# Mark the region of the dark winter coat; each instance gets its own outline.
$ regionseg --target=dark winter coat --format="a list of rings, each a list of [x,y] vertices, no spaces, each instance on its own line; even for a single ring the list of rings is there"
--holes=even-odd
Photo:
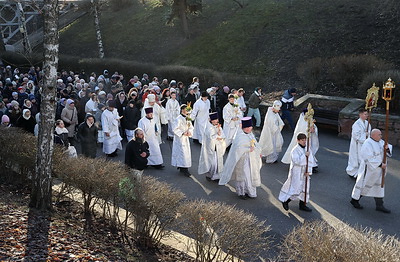
[[[32,116],[27,120],[21,115],[18,119],[16,125],[16,126],[21,128],[28,132],[32,133],[33,135],[34,131],[34,128],[36,124],[36,122],[34,118]]]
[[[141,117],[141,113],[138,108],[134,107],[132,108],[129,106],[127,106],[124,112],[124,117],[123,117],[125,124],[125,128],[128,130],[133,130],[137,128],[138,121],[139,121]]]
[[[128,143],[126,147],[125,154],[125,164],[130,167],[135,169],[142,170],[146,168],[147,166],[147,159],[150,155],[149,150],[149,146],[147,142],[143,142],[131,139]],[[142,152],[146,152],[146,157],[139,156]]]
[[[87,157],[94,158],[96,157],[97,148],[97,144],[98,130],[97,126],[94,123],[90,128],[88,125],[85,120],[85,122],[81,123],[78,128],[77,136],[79,140],[80,141],[82,154]]]

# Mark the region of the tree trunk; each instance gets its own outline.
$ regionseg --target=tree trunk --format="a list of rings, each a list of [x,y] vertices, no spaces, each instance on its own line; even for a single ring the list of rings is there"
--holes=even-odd
[[[98,0],[91,0],[94,13],[94,18],[95,28],[98,44],[99,54],[99,58],[104,58],[104,51],[101,34],[100,26],[99,13],[98,8],[99,8],[98,4]]]
[[[59,41],[58,30],[58,0],[44,0],[44,64],[43,66],[44,74],[42,90],[41,114],[37,146],[36,171],[32,178],[32,189],[30,201],[30,206],[39,209],[51,209],[52,205],[52,178],[51,174],[52,170],[53,140],[53,134],[55,118],[55,105],[57,72],[58,62]]]
[[[182,24],[184,33],[185,34],[185,38],[189,39],[190,37],[190,33],[189,31],[187,18],[186,13],[186,0],[179,0],[179,15],[181,19]]]

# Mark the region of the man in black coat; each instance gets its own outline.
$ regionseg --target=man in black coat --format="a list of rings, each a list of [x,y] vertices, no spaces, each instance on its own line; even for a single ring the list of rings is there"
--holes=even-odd
[[[125,152],[125,164],[134,169],[140,170],[141,171],[147,167],[147,159],[150,155],[149,150],[149,146],[147,142],[145,141],[144,137],[144,133],[142,129],[138,128],[136,128],[134,134],[134,138],[128,142]]]
[[[95,119],[93,115],[89,114],[87,114],[86,119],[87,120],[79,125],[77,135],[81,145],[81,150],[83,155],[87,157],[94,158],[96,158],[97,146],[98,129],[95,123]]]

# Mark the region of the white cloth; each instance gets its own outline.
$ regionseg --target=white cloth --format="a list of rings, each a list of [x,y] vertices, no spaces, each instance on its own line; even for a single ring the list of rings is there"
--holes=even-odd
[[[384,140],[377,142],[371,138],[366,139],[361,148],[361,152],[360,157],[361,161],[356,182],[352,192],[352,198],[359,200],[361,195],[364,196],[383,198],[384,196],[384,188],[385,187],[381,188],[382,168],[378,166],[381,165],[383,161],[384,151]],[[392,147],[393,146],[389,145],[389,151],[392,152]],[[387,153],[388,156],[391,156],[391,153]]]
[[[169,137],[173,137],[174,135],[172,128],[173,127],[173,123],[180,113],[180,107],[179,102],[175,99],[169,99],[166,104],[166,117],[168,121],[168,135]]]
[[[159,135],[160,137],[160,129],[156,134],[156,126],[157,126],[155,121],[154,118],[150,120],[145,116],[140,119],[138,123],[138,127],[142,129],[144,133],[145,140],[146,140],[149,146],[149,152],[150,154],[147,160],[148,160],[148,165],[159,165],[163,164],[163,159],[162,155],[158,138]]]
[[[243,117],[243,113],[240,109],[239,106],[236,107],[229,103],[228,103],[224,106],[222,114],[223,113],[224,124],[223,129],[226,139],[226,144],[227,148],[231,144],[237,133],[240,127],[241,123],[241,118]],[[236,120],[232,120],[237,117],[238,119]]]
[[[259,143],[262,150],[261,155],[267,157],[267,163],[271,163],[275,162],[278,158],[279,152],[281,152],[283,143],[283,137],[281,133],[282,128],[284,127],[284,123],[278,113],[273,112],[273,108],[269,107],[264,121],[264,125],[261,133]]]
[[[94,100],[90,99],[86,102],[85,109],[85,113],[89,113],[94,115],[98,109],[98,102],[96,101],[92,101]]]
[[[202,174],[209,173],[212,180],[220,179],[220,174],[223,170],[223,158],[226,150],[225,137],[221,127],[219,125],[215,126],[210,123],[207,123],[204,135],[199,161],[198,170],[198,174]],[[218,131],[220,131],[220,135],[218,135]]]
[[[149,105],[148,98],[146,98],[142,110],[141,114],[142,118],[146,116],[145,109],[146,108],[152,107],[153,109],[153,119],[157,126],[157,131],[159,132],[159,136],[158,134],[157,138],[160,145],[162,143],[161,134],[162,133],[161,124],[167,124],[168,122],[166,119],[165,113],[166,113],[164,108],[156,103],[152,106]]]
[[[210,109],[210,102],[207,98],[204,102],[201,98],[194,103],[192,112],[190,117],[194,120],[194,129],[192,138],[194,139],[198,139],[199,143],[202,143],[205,129],[208,122]]]
[[[298,144],[297,139],[297,135],[300,133],[307,135],[308,125],[308,124],[304,119],[304,113],[301,113],[297,122],[290,145],[288,147],[281,161],[286,164],[290,164],[291,162],[291,152],[294,147]],[[314,133],[310,133],[310,138],[306,140],[309,141],[310,145],[309,146],[310,151],[312,154],[314,166],[312,167],[317,167],[318,165],[318,161],[315,156],[319,148],[318,128],[317,127],[314,123],[314,128],[315,132]]]
[[[173,129],[174,135],[173,146],[172,144],[171,165],[173,166],[187,168],[191,167],[192,163],[191,158],[191,153],[189,137],[191,137],[183,134],[186,132],[190,132],[191,135],[193,131],[193,126],[191,121],[187,121],[185,117],[181,115],[179,115],[174,122]]]
[[[262,166],[261,156],[261,150],[253,133],[246,134],[241,130],[239,130],[233,142],[227,158],[224,164],[224,168],[218,185],[224,185],[233,180],[241,183],[237,183],[245,187],[247,192],[254,192],[256,187],[261,186],[260,170]],[[250,153],[250,149],[253,144],[254,150]],[[239,190],[237,193],[240,194]],[[240,182],[245,182],[244,184]]]
[[[359,118],[352,126],[351,142],[350,143],[349,154],[348,165],[346,169],[347,174],[354,177],[357,177],[358,171],[360,165],[361,159],[361,148],[364,142],[370,135],[371,130],[371,126],[369,125],[367,120],[364,121]],[[366,134],[368,129],[368,135]]]
[[[104,134],[103,148],[103,152],[106,154],[111,154],[117,150],[117,149],[122,150],[122,146],[121,141],[122,139],[119,132],[119,117],[117,109],[114,109],[112,112],[107,109],[102,113],[101,119],[103,132],[105,133],[109,133],[109,137]]]
[[[306,148],[302,148],[298,143],[291,151],[291,161],[287,180],[285,182],[280,190],[279,199],[282,202],[286,202],[289,198],[292,200],[298,199],[304,201],[305,186],[306,178],[305,174],[307,161],[305,153],[306,153]],[[312,174],[312,168],[314,159],[310,151],[308,166],[308,173]],[[307,188],[307,196],[306,203],[309,199],[310,177],[308,177]]]
[[[238,100],[237,98],[237,102],[239,106],[239,108],[243,111],[245,111],[246,107],[245,101],[243,96],[239,96]]]

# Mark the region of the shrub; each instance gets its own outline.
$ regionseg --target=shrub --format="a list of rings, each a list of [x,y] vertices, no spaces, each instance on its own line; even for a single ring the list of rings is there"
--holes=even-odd
[[[191,237],[195,239],[195,244],[194,251],[196,255],[196,261],[232,261],[235,257],[241,260],[249,261],[257,259],[259,254],[269,248],[269,240],[266,235],[270,227],[265,225],[265,221],[260,222],[254,215],[247,213],[232,206],[217,202],[209,202],[202,200],[196,200],[194,201],[188,201],[179,207],[179,227]]]
[[[399,242],[396,238],[389,236],[385,236],[379,231],[374,231],[370,229],[355,229],[344,223],[331,228],[327,222],[319,220],[305,223],[297,227],[285,237],[282,246],[282,257],[288,261],[318,261],[331,262],[341,261],[345,262],[358,261],[397,261],[400,256],[400,247]]]
[[[315,92],[318,86],[322,81],[323,79],[324,72],[326,69],[326,62],[323,58],[317,57],[309,60],[299,65],[297,69],[297,73],[300,78],[305,82],[308,92],[312,93]]]
[[[125,188],[128,187],[133,188],[133,196],[127,198],[128,203],[126,208],[130,211],[134,218],[135,226],[134,228],[139,244],[147,247],[151,247],[160,243],[163,238],[169,236],[171,232],[168,230],[174,224],[176,216],[176,211],[180,203],[185,197],[183,193],[172,188],[171,186],[152,177],[142,176],[131,179],[132,186],[126,183]]]

